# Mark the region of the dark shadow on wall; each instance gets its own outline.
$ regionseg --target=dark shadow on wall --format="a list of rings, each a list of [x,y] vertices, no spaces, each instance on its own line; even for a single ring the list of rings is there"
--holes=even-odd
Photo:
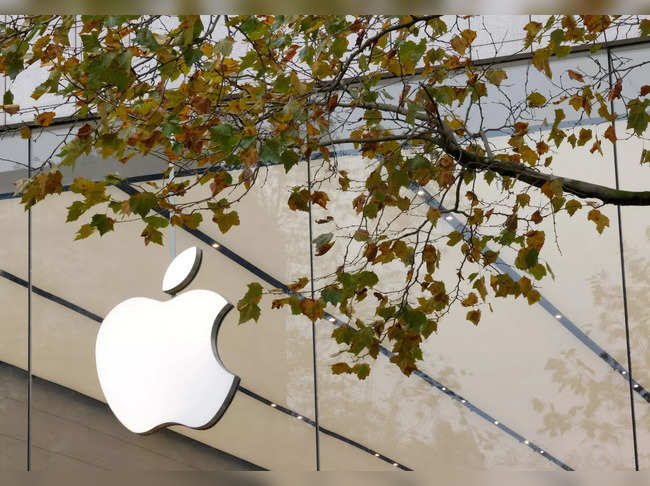
[[[533,410],[542,415],[543,425],[537,432],[550,436],[571,436],[583,455],[589,449],[580,447],[580,440],[603,444],[591,450],[592,460],[604,468],[621,467],[607,454],[614,447],[621,447],[622,456],[632,461],[632,438],[629,389],[625,380],[613,369],[603,373],[601,364],[590,360],[587,364],[582,360],[576,347],[566,347],[558,357],[549,359],[544,367],[550,374],[560,400],[551,403],[538,398],[532,400]],[[644,256],[642,248],[626,249],[627,292],[632,358],[633,378],[643,386],[647,386],[650,363],[650,309],[648,305],[650,293],[650,260]],[[597,335],[611,355],[626,365],[625,329],[622,290],[620,273],[600,271],[589,278],[592,297],[591,305],[598,310],[598,317],[593,322],[585,323],[584,330],[589,335]],[[635,393],[636,422],[637,436],[650,435],[650,405]],[[641,464],[650,464],[650,451],[639,448],[639,459]],[[646,232],[650,241],[650,226]]]
[[[101,470],[138,471],[259,471],[263,468],[170,430],[164,430],[149,436],[140,436],[129,432],[115,418],[107,405],[80,393],[40,378],[33,377],[33,396],[39,398],[32,412],[32,470],[67,470],[94,471]],[[0,361],[0,471],[15,470],[24,470],[26,449],[26,401],[27,373],[21,369]]]

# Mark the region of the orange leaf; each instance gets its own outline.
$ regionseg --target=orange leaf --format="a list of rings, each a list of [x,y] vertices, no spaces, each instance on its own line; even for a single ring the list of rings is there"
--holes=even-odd
[[[584,77],[579,73],[573,70],[569,69],[567,72],[569,76],[569,78],[580,82],[584,82]]]
[[[49,126],[53,120],[55,116],[55,112],[45,112],[38,115],[37,118],[38,123],[42,126],[45,127]]]
[[[612,101],[617,98],[619,98],[622,90],[622,78],[619,78],[616,83],[610,90],[608,94],[608,101]]]

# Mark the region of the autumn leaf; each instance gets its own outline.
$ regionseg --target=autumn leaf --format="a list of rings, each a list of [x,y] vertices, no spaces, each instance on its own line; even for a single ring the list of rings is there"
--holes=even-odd
[[[618,79],[613,87],[609,90],[608,95],[608,101],[612,101],[620,97],[622,89],[622,78],[618,78]]]
[[[505,71],[498,69],[489,69],[485,74],[486,79],[492,84],[496,86],[500,86],[503,81],[508,77]]]
[[[305,298],[300,301],[300,306],[302,313],[306,316],[313,322],[320,318],[322,318],[323,314],[323,303],[318,299],[313,299]]]
[[[597,209],[591,209],[588,214],[588,220],[593,221],[596,225],[597,231],[602,234],[604,228],[610,226],[610,222],[608,217],[604,215]]]
[[[16,104],[6,104],[2,106],[2,107],[5,112],[11,115],[15,114],[20,110],[20,106]]]
[[[578,201],[574,199],[567,201],[565,205],[565,208],[570,216],[572,216],[576,211],[582,207],[582,204]]]
[[[314,191],[311,195],[311,199],[312,203],[316,204],[324,208],[325,210],[327,207],[327,202],[329,201],[329,197],[326,192],[318,191]]]
[[[215,211],[212,219],[218,226],[221,232],[224,233],[228,232],[233,226],[240,226],[240,221],[238,213],[235,211],[228,212],[222,211]]]
[[[614,126],[610,125],[606,130],[603,136],[609,140],[614,145],[617,139]]]
[[[40,114],[36,117],[37,121],[41,126],[46,127],[50,125],[53,120],[55,116],[55,112],[45,112]]]
[[[332,241],[324,244],[318,247],[315,255],[317,256],[321,256],[327,253],[332,247],[332,246],[336,243]]]
[[[528,102],[528,106],[533,107],[539,107],[543,106],[546,102],[546,98],[544,96],[537,92],[532,92],[534,93],[529,94],[527,98]]]
[[[476,326],[478,325],[481,317],[481,313],[480,309],[476,309],[469,311],[466,316],[466,319],[471,322]]]
[[[297,280],[297,281],[293,283],[288,285],[289,290],[293,291],[291,292],[296,292],[300,290],[306,286],[309,281],[307,277],[302,277]]]
[[[332,373],[336,375],[352,373],[352,369],[347,363],[343,362],[339,362],[332,365],[331,366]]]
[[[557,196],[562,196],[563,192],[562,185],[560,181],[556,179],[545,182],[541,188],[541,192],[546,195],[550,200]]]
[[[307,212],[309,211],[309,197],[310,199],[309,191],[305,189],[301,189],[297,186],[293,191],[289,197],[288,202],[289,208],[295,211],[297,210]]]
[[[582,83],[584,82],[584,78],[583,75],[578,72],[571,69],[570,68],[567,72],[569,76],[570,79],[578,81]]]
[[[238,302],[236,307],[240,314],[239,321],[239,325],[250,320],[258,321],[261,310],[258,304],[261,300],[263,288],[259,283],[256,282],[248,284],[248,289],[246,293]]]
[[[476,305],[478,302],[478,298],[476,294],[472,292],[470,292],[470,294],[462,301],[462,305],[465,307],[470,307]]]

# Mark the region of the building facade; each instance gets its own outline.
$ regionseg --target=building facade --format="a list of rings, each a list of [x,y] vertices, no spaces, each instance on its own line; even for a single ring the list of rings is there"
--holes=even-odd
[[[366,381],[330,373],[338,347],[330,337],[339,317],[332,313],[316,323],[314,338],[309,321],[286,310],[269,310],[273,296],[263,296],[260,322],[238,325],[236,311],[228,314],[221,328],[219,353],[225,366],[242,379],[232,404],[214,428],[197,431],[178,426],[146,436],[133,435],[121,426],[105,403],[97,377],[94,352],[98,327],[112,307],[133,296],[168,299],[160,289],[163,275],[174,254],[194,245],[203,250],[203,267],[190,287],[214,290],[236,304],[253,280],[277,289],[309,273],[312,261],[319,276],[335,269],[336,258],[312,258],[308,223],[320,214],[292,212],[285,203],[292,187],[307,183],[307,164],[302,162],[287,175],[281,166],[267,166],[265,183],[245,197],[238,208],[242,224],[224,235],[210,222],[196,230],[166,229],[163,246],[142,244],[137,224],[127,224],[114,233],[75,242],[76,225],[63,223],[75,195],[67,190],[26,212],[14,192],[14,183],[27,175],[27,166],[49,161],[73,122],[63,119],[49,127],[32,131],[31,139],[22,139],[15,118],[5,119],[0,146],[0,470],[24,469],[29,448],[33,470],[316,470],[394,470],[461,469],[546,470],[633,470],[635,450],[641,470],[650,468],[650,322],[647,308],[650,268],[646,254],[650,233],[646,207],[621,208],[621,234],[616,206],[602,208],[612,225],[600,236],[586,219],[557,218],[558,241],[550,256],[555,278],[541,283],[542,300],[531,307],[519,300],[501,302],[475,327],[468,323],[460,310],[453,312],[424,345],[425,359],[418,372],[407,378],[382,353]],[[617,174],[622,189],[647,190],[650,177],[638,159],[644,140],[622,136],[614,145],[603,145],[603,156],[593,156],[587,147],[561,148],[554,158],[564,175],[615,187]],[[595,54],[577,50],[567,58],[552,60],[553,69],[589,69],[597,63],[614,75],[624,72],[623,93],[636,93],[648,80],[650,45],[641,39],[620,38]],[[549,81],[531,67],[530,55],[521,52],[521,29],[529,18],[483,18],[492,32],[504,30],[499,51],[492,53],[493,43],[477,44],[476,58],[495,63],[507,72],[512,94],[531,84],[543,93]],[[136,157],[126,165],[90,154],[64,173],[64,186],[80,175],[95,179],[117,171],[126,181],[109,189],[123,196],[162,176],[167,164],[155,157]],[[338,154],[338,164],[353,173],[365,164],[353,149]],[[566,127],[601,130],[610,122],[597,118],[563,120]],[[496,147],[507,143],[507,134],[495,130],[487,136]],[[464,225],[455,216],[442,222],[441,234]],[[502,271],[516,273],[513,255],[502,255]],[[30,96],[29,79],[17,79],[15,86],[23,86],[17,98]],[[423,187],[420,210],[437,204]],[[351,202],[343,196],[330,204],[344,212]],[[631,347],[626,346],[624,305],[627,309]],[[618,134],[627,132],[623,114],[615,124]],[[498,117],[501,101],[495,93],[492,116]],[[33,373],[28,412],[28,368]],[[34,113],[25,110],[17,116],[30,121]],[[628,352],[633,372],[630,396]],[[311,161],[314,174],[323,160]],[[636,410],[632,421],[630,399]]]

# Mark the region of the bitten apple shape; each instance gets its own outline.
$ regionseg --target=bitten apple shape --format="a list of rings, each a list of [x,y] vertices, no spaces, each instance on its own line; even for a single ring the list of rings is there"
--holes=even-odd
[[[218,355],[217,336],[221,322],[232,307],[220,294],[206,290],[192,290],[164,302],[142,297],[131,298],[119,304],[111,310],[102,323],[96,340],[96,361],[100,385],[110,407],[121,423],[131,431],[140,434],[147,434],[170,425],[178,424],[197,429],[210,428],[225,413],[238,387],[239,378],[224,367]],[[170,265],[164,280],[163,290],[176,292],[189,283],[197,272],[201,261],[201,250],[193,246],[180,254]]]

